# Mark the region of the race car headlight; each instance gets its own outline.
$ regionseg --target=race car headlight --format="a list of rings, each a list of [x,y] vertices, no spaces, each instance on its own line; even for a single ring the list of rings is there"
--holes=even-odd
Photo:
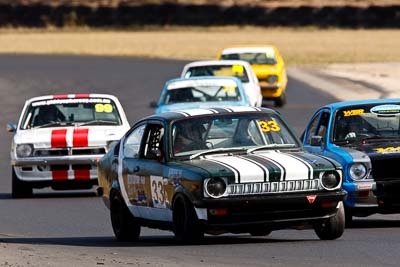
[[[332,190],[337,188],[341,183],[341,177],[338,171],[325,171],[327,172],[323,172],[320,177],[322,187],[327,190]]]
[[[33,153],[33,145],[29,144],[20,144],[22,145],[17,145],[16,150],[16,154],[17,156],[22,158],[25,157],[30,157]]]
[[[225,179],[218,177],[214,178],[212,178],[205,180],[205,191],[207,195],[214,198],[218,198],[223,196],[226,192],[227,188],[227,184],[225,180]]]
[[[365,165],[361,163],[354,163],[350,168],[349,173],[350,171],[350,175],[353,180],[359,180],[365,178],[367,173],[367,169]]]
[[[267,82],[272,83],[274,83],[278,81],[278,76],[276,75],[269,75],[267,78]]]

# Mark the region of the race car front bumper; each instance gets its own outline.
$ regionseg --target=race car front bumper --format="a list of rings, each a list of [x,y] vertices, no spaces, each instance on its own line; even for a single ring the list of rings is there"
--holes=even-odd
[[[293,193],[279,195],[275,194],[260,196],[244,196],[220,199],[206,199],[199,202],[195,202],[196,212],[199,217],[207,229],[216,230],[222,230],[232,232],[248,232],[254,227],[261,227],[273,230],[281,229],[289,227],[297,227],[327,219],[335,215],[337,211],[338,204],[346,198],[346,191],[335,191],[333,192]]]
[[[11,160],[11,165],[16,166],[21,166],[42,165],[46,165],[69,164],[89,164],[96,163],[96,161],[104,155],[100,154],[97,154],[99,155],[92,155],[88,156],[88,155],[73,156],[51,157],[34,157],[19,159],[15,159]]]
[[[377,212],[378,210],[378,203],[377,198],[375,194],[376,188],[376,182],[370,179],[369,180],[353,182],[343,182],[343,189],[347,191],[347,197],[344,203],[346,208],[350,211],[352,215],[364,217],[364,216],[368,216]]]
[[[62,180],[66,181],[71,180],[97,180],[97,160],[104,156],[101,154],[96,155],[78,155],[72,156],[50,157],[32,157],[20,159],[13,159],[11,163],[17,177],[21,180],[27,182],[54,181],[58,181]]]
[[[373,192],[376,190],[376,183],[372,180],[368,180],[369,181],[346,182],[343,183],[343,189],[347,191],[348,194],[345,203],[347,207],[354,208],[370,208],[377,207],[377,201],[376,197]]]
[[[264,85],[261,84],[260,86],[263,98],[268,99],[273,99],[278,98],[282,95],[283,91],[280,85],[279,84],[273,85],[266,84]]]

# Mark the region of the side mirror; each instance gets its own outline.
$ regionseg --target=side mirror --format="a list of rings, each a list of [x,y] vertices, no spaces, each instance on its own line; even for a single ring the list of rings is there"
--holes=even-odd
[[[155,101],[151,101],[150,103],[150,107],[153,108],[157,108],[158,107],[158,103]]]
[[[321,146],[323,141],[323,137],[321,136],[312,136],[311,139],[311,146]]]
[[[10,123],[9,122],[6,126],[6,128],[7,132],[11,133],[15,133],[16,131],[16,124]]]

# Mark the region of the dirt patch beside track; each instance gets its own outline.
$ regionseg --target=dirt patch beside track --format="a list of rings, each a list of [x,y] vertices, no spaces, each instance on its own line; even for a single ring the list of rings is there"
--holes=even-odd
[[[274,44],[279,48],[287,64],[291,65],[295,64],[375,62],[400,61],[400,30],[326,30],[314,29],[239,27],[216,27],[214,28],[160,28],[135,31],[98,31],[81,29],[75,30],[54,31],[10,30],[4,30],[0,32],[0,53],[6,53],[19,54],[23,53],[42,54],[61,54],[146,57],[172,59],[186,59],[190,60],[215,58],[222,48],[229,45]]]

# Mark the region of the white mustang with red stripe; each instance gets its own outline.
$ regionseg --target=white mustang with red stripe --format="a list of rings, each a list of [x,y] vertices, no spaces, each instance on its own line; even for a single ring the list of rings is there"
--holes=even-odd
[[[60,95],[36,97],[26,101],[17,126],[9,123],[7,130],[15,133],[12,143],[11,152],[12,178],[12,197],[25,197],[31,195],[33,188],[41,188],[50,186],[54,189],[87,189],[97,184],[97,176],[96,161],[106,153],[111,142],[119,140],[130,127],[123,109],[117,98],[111,95],[101,94],[71,94],[67,95]]]

